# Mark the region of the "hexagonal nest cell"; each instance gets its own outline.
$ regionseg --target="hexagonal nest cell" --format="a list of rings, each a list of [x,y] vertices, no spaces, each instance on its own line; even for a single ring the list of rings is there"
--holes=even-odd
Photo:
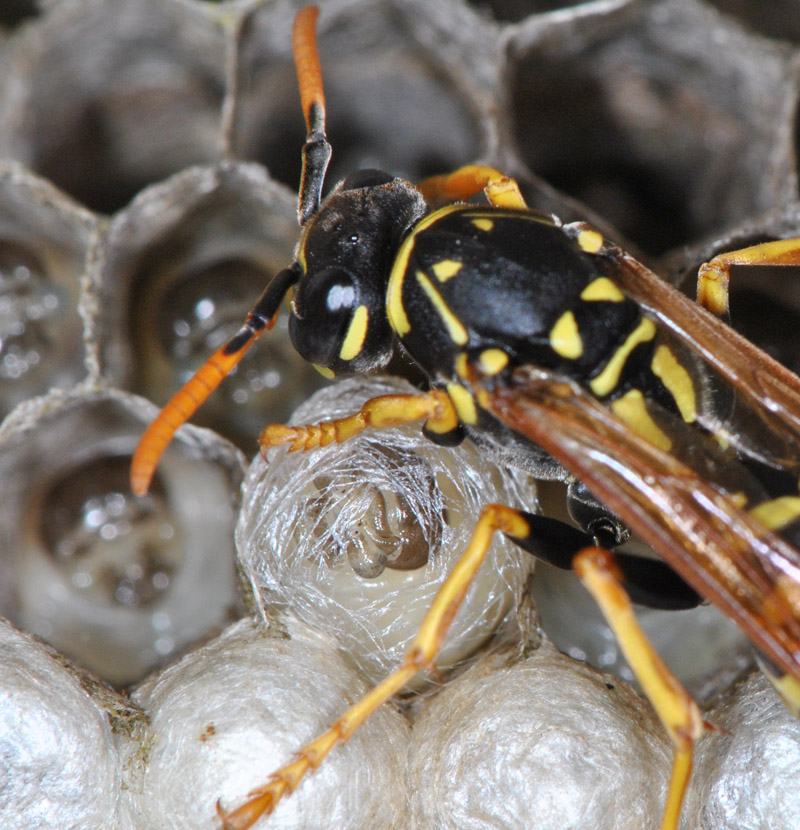
[[[251,612],[279,638],[292,636],[250,587],[232,546],[246,456],[254,455],[261,426],[289,420],[291,412],[328,381],[296,355],[283,315],[197,416],[199,426],[181,430],[148,499],[137,502],[125,487],[128,461],[143,426],[208,357],[233,335],[269,280],[292,262],[298,244],[297,191],[306,136],[292,56],[291,28],[300,0],[11,0],[0,7],[0,420],[0,613],[119,688],[129,686]],[[800,19],[796,0],[474,0],[321,0],[318,36],[333,154],[326,190],[358,168],[376,168],[417,181],[475,161],[514,175],[531,207],[574,221],[585,217],[691,295],[698,265],[724,250],[800,234],[797,169],[800,79]],[[800,369],[800,292],[795,271],[733,269],[732,324],[794,370]],[[570,623],[553,619],[560,648],[606,667],[619,667],[601,620],[586,642]],[[128,793],[144,793],[141,746],[124,763]],[[721,685],[699,670],[709,649],[701,642],[688,673],[696,691]],[[311,470],[307,490],[337,494],[354,488]],[[383,614],[389,603],[365,592],[352,602]],[[382,493],[375,498],[388,517],[406,502]],[[567,587],[560,608],[574,619],[579,599]],[[420,378],[401,357],[391,368],[417,384]],[[736,658],[718,661],[725,678],[742,666],[735,643]],[[524,607],[504,619],[503,637],[522,619]],[[686,653],[686,634],[678,627],[672,650]],[[374,516],[366,520],[376,537],[389,533]],[[253,530],[255,549],[273,542]],[[555,826],[572,826],[560,813],[551,814]],[[554,597],[563,589],[541,576]],[[315,565],[324,578],[330,556]],[[689,799],[701,816],[702,797]],[[391,584],[408,581],[401,568]]]

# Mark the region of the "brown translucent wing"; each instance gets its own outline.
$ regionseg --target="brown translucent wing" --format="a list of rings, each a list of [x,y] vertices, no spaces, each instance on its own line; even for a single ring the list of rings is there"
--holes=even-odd
[[[729,388],[734,390],[737,402],[736,412],[729,426],[734,440],[740,432],[744,450],[765,454],[765,459],[792,469],[800,468],[800,378],[754,345],[723,322],[661,279],[631,256],[619,251],[614,278],[626,294],[640,304],[644,311],[676,336],[703,360]],[[749,434],[753,443],[748,443]]]
[[[652,547],[693,587],[732,618],[760,650],[785,671],[800,680],[800,553],[733,503],[726,494],[669,454],[633,433],[604,406],[578,386],[525,366],[515,371],[510,385],[498,385],[481,398],[485,407],[509,427],[522,434],[556,458]]]

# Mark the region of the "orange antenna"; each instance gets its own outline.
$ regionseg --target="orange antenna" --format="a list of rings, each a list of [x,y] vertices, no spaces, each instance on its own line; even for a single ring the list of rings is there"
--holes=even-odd
[[[258,302],[248,314],[240,330],[228,343],[212,354],[206,362],[169,401],[144,433],[133,455],[130,478],[132,490],[137,495],[146,495],[161,456],[178,428],[187,421],[239,362],[258,336],[264,331],[273,327],[283,299],[290,287],[296,283],[299,274],[294,270],[287,267],[273,277]]]
[[[324,180],[331,154],[331,147],[327,140],[325,129],[325,100],[316,37],[316,23],[320,10],[314,6],[308,6],[299,11],[294,22],[292,34],[292,44],[302,108],[308,132],[302,155],[303,161],[298,206],[298,218],[302,226],[319,210]]]
[[[321,70],[316,41],[316,23],[320,10],[315,6],[308,6],[299,11],[293,24],[292,37],[292,45],[298,80],[302,108],[308,132],[318,130],[324,133],[325,102]],[[312,117],[312,109],[316,110]]]

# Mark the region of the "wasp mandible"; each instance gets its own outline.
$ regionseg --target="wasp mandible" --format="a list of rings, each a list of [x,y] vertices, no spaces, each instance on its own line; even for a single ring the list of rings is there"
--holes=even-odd
[[[584,222],[569,223],[528,209],[516,182],[489,166],[473,165],[414,184],[377,170],[358,171],[321,196],[331,149],[325,130],[325,102],[315,34],[317,8],[300,10],[293,31],[293,49],[307,130],[298,206],[301,234],[294,263],[274,276],[232,340],[212,355],[153,421],[135,452],[131,473],[134,492],[145,493],[161,454],[176,430],[210,394],[278,315],[283,299],[293,291],[289,323],[293,346],[329,377],[380,370],[399,348],[425,372],[430,388],[417,394],[376,397],[351,416],[305,427],[268,426],[259,438],[262,450],[285,443],[297,451],[345,441],[363,430],[420,421],[428,438],[450,446],[468,438],[497,460],[567,484],[569,507],[580,529],[496,503],[484,507],[467,548],[439,593],[401,666],[230,814],[222,814],[225,828],[249,827],[417,672],[432,665],[454,614],[496,531],[505,533],[522,548],[561,567],[573,567],[598,602],[674,745],[674,762],[662,829],[676,830],[696,740],[706,727],[697,707],[642,635],[632,612],[631,599],[658,607],[688,607],[708,598],[736,622],[759,650],[774,684],[791,708],[800,710],[800,379],[727,326],[728,280],[733,264],[800,264],[800,240],[779,240],[717,257],[701,268],[695,304]],[[631,530],[642,536],[662,558],[653,561],[613,552]],[[467,202],[482,191],[489,205]]]

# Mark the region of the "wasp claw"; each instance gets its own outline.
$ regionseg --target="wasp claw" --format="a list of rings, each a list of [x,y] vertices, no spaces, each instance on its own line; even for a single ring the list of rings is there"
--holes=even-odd
[[[216,807],[222,830],[248,830],[263,815],[271,813],[278,799],[272,792],[267,792],[250,799],[235,810],[229,813],[224,811],[219,800]]]

